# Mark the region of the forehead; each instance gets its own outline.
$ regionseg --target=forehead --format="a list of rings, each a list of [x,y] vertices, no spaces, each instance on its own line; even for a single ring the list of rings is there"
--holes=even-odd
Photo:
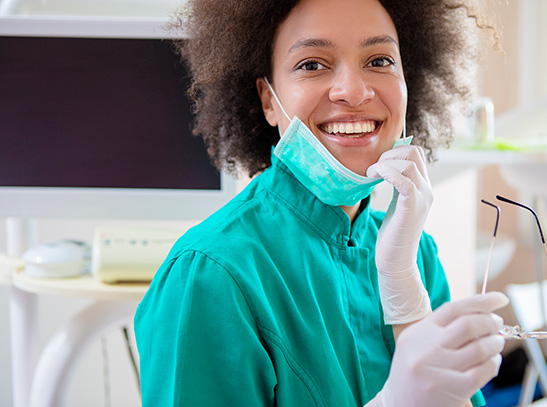
[[[286,53],[297,42],[305,41],[310,38],[317,39],[325,39],[334,44],[348,45],[361,43],[372,37],[388,36],[398,41],[396,29],[389,15],[378,0],[301,0],[291,11],[287,17],[280,25],[277,30],[274,47],[274,54],[279,52]]]

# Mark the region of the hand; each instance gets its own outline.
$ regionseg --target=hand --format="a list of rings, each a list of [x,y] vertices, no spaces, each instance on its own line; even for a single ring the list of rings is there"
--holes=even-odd
[[[492,292],[484,295],[478,295],[459,301],[445,304],[423,320],[409,327],[401,333],[397,341],[389,377],[381,392],[366,406],[385,407],[407,406],[412,407],[461,407],[479,389],[497,375],[501,361],[501,354],[506,340],[497,333],[503,325],[503,319],[491,312],[508,304],[509,300],[501,293]]]
[[[379,177],[383,179],[394,187],[394,194],[378,236],[376,262],[379,271],[386,273],[395,273],[409,268],[415,265],[419,242],[427,216],[433,201],[433,195],[427,172],[424,150],[416,146],[400,146],[382,154],[377,163],[370,166],[367,171],[367,177]]]
[[[382,154],[378,161],[367,169],[367,177],[381,177],[394,187],[394,195],[380,229],[376,246],[376,265],[378,270],[380,291],[386,324],[402,324],[412,322],[422,318],[430,313],[429,299],[421,281],[416,263],[419,242],[427,216],[433,200],[433,195],[427,172],[425,154],[419,146],[400,146]]]

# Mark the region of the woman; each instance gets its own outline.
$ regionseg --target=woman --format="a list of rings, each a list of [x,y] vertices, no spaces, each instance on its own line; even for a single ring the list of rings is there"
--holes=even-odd
[[[229,1],[193,1],[188,15],[182,17],[191,40],[181,45],[192,71],[198,117],[196,131],[204,136],[211,156],[219,168],[240,168],[258,175],[241,194],[178,241],[156,275],[136,314],[135,324],[141,362],[143,404],[198,406],[464,406],[478,389],[498,372],[504,340],[497,333],[503,321],[491,313],[508,302],[502,294],[490,294],[440,306],[449,300],[448,287],[431,237],[421,232],[432,200],[424,150],[432,158],[436,146],[450,137],[450,102],[465,100],[471,93],[459,74],[460,62],[469,57],[467,9],[437,1],[393,2],[373,0]],[[371,189],[382,179],[394,186],[395,195],[386,215],[369,207]],[[405,119],[415,146],[405,136]],[[480,393],[472,398],[480,406]]]

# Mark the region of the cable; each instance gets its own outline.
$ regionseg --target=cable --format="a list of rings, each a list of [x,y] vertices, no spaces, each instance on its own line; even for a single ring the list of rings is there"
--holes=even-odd
[[[104,388],[104,399],[105,407],[111,407],[111,396],[110,381],[110,377],[108,357],[107,342],[105,337],[102,337],[101,340],[102,349],[103,367],[103,376],[104,380],[103,384]]]
[[[126,326],[125,325],[122,329],[125,339],[129,356],[132,363],[133,369],[134,370],[138,388],[139,394],[140,396],[141,394],[140,381],[140,377],[137,365],[132,349],[129,337],[128,330]]]

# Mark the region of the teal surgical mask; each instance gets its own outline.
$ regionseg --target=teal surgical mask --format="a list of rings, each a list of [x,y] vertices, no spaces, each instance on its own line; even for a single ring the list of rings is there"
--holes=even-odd
[[[274,150],[274,153],[291,171],[298,180],[319,199],[325,204],[335,206],[352,206],[370,195],[376,185],[384,180],[380,178],[373,178],[362,176],[352,171],[339,162],[315,136],[309,128],[296,116],[292,119],[287,115],[269,82],[265,77],[266,82],[285,116],[291,121]],[[412,137],[403,137],[395,142],[394,146],[410,144]]]

